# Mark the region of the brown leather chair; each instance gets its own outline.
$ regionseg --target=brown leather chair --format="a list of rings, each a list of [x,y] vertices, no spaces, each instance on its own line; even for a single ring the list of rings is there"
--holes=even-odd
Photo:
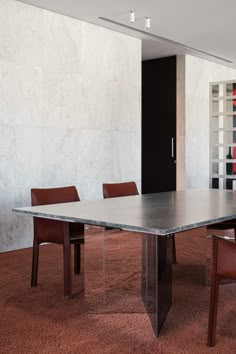
[[[103,194],[104,198],[110,198],[127,196],[138,195],[139,193],[135,182],[131,181],[132,182],[113,183],[104,183],[103,186]]]
[[[39,246],[42,243],[54,243],[63,245],[64,263],[64,296],[68,298],[72,296],[72,281],[71,258],[71,243],[74,243],[74,272],[79,275],[80,271],[80,246],[84,241],[84,225],[76,223],[76,224],[65,222],[34,217],[34,237],[33,248],[32,269],[31,286],[37,286],[38,270]],[[67,186],[69,187],[51,188],[35,188],[31,189],[31,194],[32,206],[51,204],[63,203],[80,201],[78,193],[75,186]]]
[[[220,237],[213,236],[213,245],[212,268],[211,284],[210,307],[209,313],[208,334],[208,346],[215,346],[216,334],[217,309],[218,305],[219,285],[221,280],[225,278],[236,279],[236,244],[234,241],[230,241]]]
[[[104,183],[103,186],[103,194],[104,198],[110,198],[127,196],[138,195],[139,193],[135,181],[130,181],[132,182],[114,183]],[[175,265],[176,261],[176,249],[175,240],[175,236],[173,233],[172,238],[172,261]]]

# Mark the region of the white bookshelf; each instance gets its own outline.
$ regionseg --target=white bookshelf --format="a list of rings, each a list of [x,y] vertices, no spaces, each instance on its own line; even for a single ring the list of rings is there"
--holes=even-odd
[[[210,188],[227,189],[236,189],[236,78],[235,80],[210,83]],[[229,148],[231,151],[232,159],[227,159],[226,156],[229,152]]]

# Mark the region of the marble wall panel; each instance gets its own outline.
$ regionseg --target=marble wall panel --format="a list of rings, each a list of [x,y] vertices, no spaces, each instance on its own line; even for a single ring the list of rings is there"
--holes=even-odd
[[[42,94],[42,70],[38,67],[32,67],[25,65],[0,60],[1,65],[0,70],[0,110],[1,114],[0,119],[1,125],[12,126],[41,126]]]
[[[42,30],[43,26],[43,14],[44,10],[18,2],[14,0],[0,0],[0,60],[21,64],[35,67],[36,66],[42,67],[42,57],[43,53],[41,49],[42,48],[43,34]]]
[[[102,183],[126,180],[136,180],[140,185],[141,167],[141,42],[137,39],[67,17],[11,0],[0,0],[0,169],[0,252],[32,246],[32,221],[30,217],[17,216],[10,211],[13,207],[30,205],[30,187],[52,187],[75,184],[82,200],[102,198]]]
[[[141,147],[141,135],[137,132],[114,131],[112,140],[114,145],[113,154],[113,179],[116,183],[120,180],[127,181],[131,180],[129,176],[133,176],[132,180],[136,181],[139,190],[141,193],[141,177],[139,173],[139,162],[141,159],[141,155],[139,149],[138,151],[136,144]]]

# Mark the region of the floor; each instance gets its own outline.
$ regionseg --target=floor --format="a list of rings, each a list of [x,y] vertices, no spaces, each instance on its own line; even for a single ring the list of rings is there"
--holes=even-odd
[[[145,354],[150,353],[161,353],[165,354],[178,353],[236,353],[236,283],[221,285],[217,332],[217,345],[213,348],[206,347],[209,298],[209,288],[206,284],[206,259],[210,257],[211,241],[205,238],[205,229],[197,229],[193,231],[178,234],[176,238],[177,248],[177,264],[173,266],[173,304],[168,314],[165,324],[159,337],[155,337],[150,322],[148,315],[139,308],[139,313],[131,313],[133,308],[137,309],[140,304],[140,297],[135,298],[135,292],[130,291],[140,284],[139,269],[137,263],[137,255],[140,245],[137,241],[137,234],[115,231],[106,231],[105,239],[107,252],[107,288],[113,296],[113,287],[118,287],[123,294],[130,293],[125,297],[117,300],[119,306],[123,304],[124,308],[123,312],[117,313],[117,307],[110,307],[109,313],[102,314],[92,308],[89,314],[85,310],[83,283],[82,275],[73,277],[73,300],[64,300],[63,293],[62,250],[60,246],[54,245],[41,246],[39,277],[39,285],[35,288],[30,288],[31,257],[32,249],[27,249],[0,254],[0,286],[1,290],[0,305],[0,353],[131,353]],[[93,277],[97,273],[100,262],[99,257],[99,238],[102,237],[100,230],[95,228],[89,231],[91,235],[86,239],[91,240],[89,253],[85,258],[85,264],[89,265],[90,273],[87,273],[87,284],[95,291],[93,300],[101,295],[104,288],[99,276]],[[97,292],[101,283],[101,293]]]

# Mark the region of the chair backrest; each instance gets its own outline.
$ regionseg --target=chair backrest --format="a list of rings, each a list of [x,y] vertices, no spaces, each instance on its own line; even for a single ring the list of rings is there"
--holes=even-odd
[[[80,201],[78,193],[75,186],[66,186],[68,187],[50,188],[35,188],[31,189],[31,196],[32,206],[63,203]],[[61,221],[45,219],[41,218],[34,217],[34,235],[36,239],[39,243],[46,242],[63,243],[63,224]],[[80,224],[74,226],[81,228]]]
[[[69,202],[80,201],[78,193],[75,186],[66,186],[68,187],[50,188],[35,188],[31,189],[31,196],[32,206],[51,204],[64,203]]]
[[[213,257],[214,261],[213,266],[213,270],[217,275],[225,278],[236,279],[236,243],[216,236],[213,236]]]
[[[108,198],[121,197],[127,196],[138,195],[139,193],[135,182],[133,181],[129,182],[115,183],[104,183],[103,186],[103,194],[104,198]]]

